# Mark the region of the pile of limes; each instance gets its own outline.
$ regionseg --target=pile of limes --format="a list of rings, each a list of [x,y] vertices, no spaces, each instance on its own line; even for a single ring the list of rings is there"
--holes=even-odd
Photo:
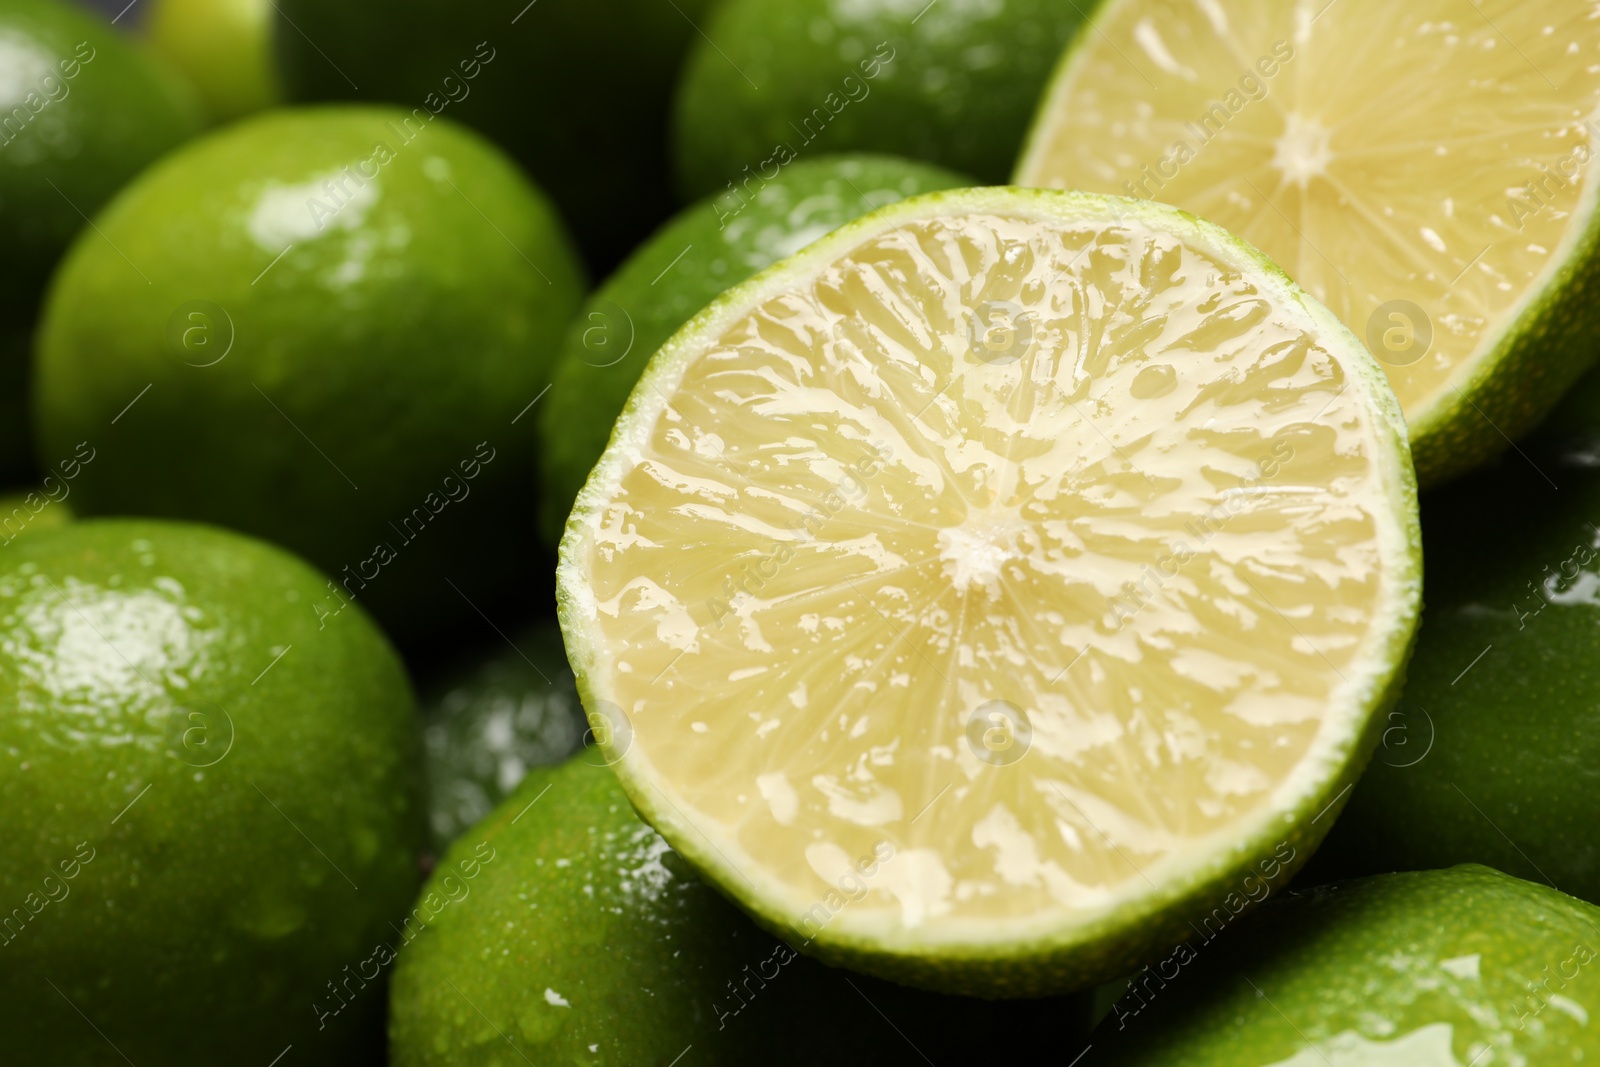
[[[0,1059],[21,1064],[637,1065],[1047,1062],[1074,1065],[1545,1067],[1600,1057],[1600,376],[1600,21],[1569,0],[486,0],[463,7],[438,0],[0,0],[0,896]]]

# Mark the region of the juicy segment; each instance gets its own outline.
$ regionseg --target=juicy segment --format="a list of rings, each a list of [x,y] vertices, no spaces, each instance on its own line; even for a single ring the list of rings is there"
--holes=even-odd
[[[1595,109],[1600,106],[1600,21],[1592,2],[1510,0],[1127,0],[1107,4],[1052,88],[1017,176],[1021,185],[1101,191],[1173,204],[1227,227],[1264,251],[1365,340],[1384,367],[1417,437],[1443,409],[1465,406],[1462,392],[1523,302],[1567,256],[1594,209]]]
[[[632,738],[612,743],[639,804],[677,827],[676,845],[710,865],[733,893],[784,915],[802,934],[894,944],[984,944],[1059,929],[1214,859],[1328,781],[1369,715],[1394,628],[1408,628],[1416,591],[1398,501],[1404,451],[1380,405],[1381,380],[1352,337],[1238,250],[1216,251],[1223,237],[1160,211],[1186,238],[1136,219],[1107,225],[1113,201],[1017,191],[954,194],[980,206],[939,216],[926,206],[860,225],[828,260],[752,284],[755,297],[662,351],[576,510],[563,552],[564,623],[591,709],[625,721]],[[981,209],[987,195],[1054,204],[1042,213]]]

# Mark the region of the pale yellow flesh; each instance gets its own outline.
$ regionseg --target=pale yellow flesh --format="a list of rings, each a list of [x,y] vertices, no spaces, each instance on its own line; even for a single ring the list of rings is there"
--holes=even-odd
[[[690,360],[679,381],[645,385],[648,422],[621,432],[626,459],[591,485],[581,564],[593,599],[577,607],[596,644],[591,695],[620,705],[632,730],[624,765],[666,818],[691,826],[694,850],[800,913],[820,901],[830,928],[973,940],[1061,920],[1145,889],[1147,878],[1268,819],[1315,762],[1359,727],[1373,679],[1388,674],[1373,643],[1393,622],[1395,573],[1407,551],[1394,498],[1395,443],[1348,359],[1367,359],[1342,331],[1336,356],[1303,306],[1286,306],[1287,286],[1223,267],[1205,251],[1134,220],[1115,230],[974,213],[902,222],[749,310]],[[1032,730],[1026,753],[1009,763],[1005,722],[969,731],[973,711],[996,699],[1015,707]],[[1008,352],[1005,333],[971,332],[972,308],[1003,301],[1029,338]]]
[[[1257,245],[1352,328],[1382,361],[1409,420],[1418,426],[1435,410],[1464,403],[1458,391],[1531,291],[1560,258],[1574,226],[1590,209],[1600,89],[1600,17],[1584,0],[1110,0],[1052,92],[1016,178],[1021,185],[1107,192],[1173,204],[1220,224]],[[1433,341],[1424,355],[1416,340],[1431,328]]]

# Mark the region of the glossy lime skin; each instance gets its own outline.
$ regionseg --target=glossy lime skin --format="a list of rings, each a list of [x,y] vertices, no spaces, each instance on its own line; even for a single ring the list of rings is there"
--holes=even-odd
[[[674,162],[682,191],[694,197],[724,190],[753,176],[765,176],[789,154],[802,159],[819,152],[882,151],[936,163],[998,185],[1007,179],[1039,97],[1064,46],[1092,3],[1051,0],[993,0],[987,3],[842,3],[837,0],[727,0],[716,12],[691,53],[673,107]]]
[[[74,493],[80,514],[147,514],[215,522],[274,540],[303,554],[339,582],[325,594],[329,614],[350,598],[364,604],[404,639],[471,618],[531,572],[521,513],[532,513],[533,417],[522,417],[548,384],[549,365],[581,294],[581,274],[552,209],[507,159],[473,132],[439,119],[405,141],[401,113],[390,109],[339,107],[270,112],[223,129],[170,156],[123,193],[72,249],[52,287],[39,337],[35,404],[43,456],[67,454],[77,441],[107,442]]]
[[[1086,1015],[1078,1000],[995,1003],[930,995],[824,967],[763,933],[700,879],[633,810],[598,749],[587,748],[560,766],[536,768],[491,816],[464,834],[441,860],[403,929],[388,945],[397,959],[390,1008],[390,1062],[397,1067],[500,1067],[523,1062],[667,1067],[689,1047],[697,1064],[926,1064],[922,1050],[951,1062],[972,1062],[1001,1035],[1012,1040],[1061,1042],[1073,1036]]]
[[[1330,1064],[1334,1067],[1425,1067],[1446,1063],[1520,1063],[1530,1067],[1586,1062],[1600,1050],[1600,1032],[1575,1018],[1600,1006],[1600,910],[1557,892],[1479,865],[1387,875],[1295,893],[1267,905],[1208,942],[1194,942],[1189,956],[1173,955],[1139,976],[1094,1034],[1082,1065],[1215,1067]],[[1442,1034],[1412,1037],[1421,1028],[1448,1024],[1451,1060],[1438,1058]]]
[[[672,88],[688,44],[697,39],[711,0],[479,0],[466,4],[444,0],[280,0],[276,45],[281,75],[291,99],[305,101],[337,99],[382,100],[455,119],[480,130],[516,157],[553,197],[597,273],[613,266],[674,207],[669,185],[657,177],[666,171],[667,117]]]
[[[1382,745],[1307,876],[1319,878],[1480,862],[1600,903],[1600,614],[1600,467],[1600,398],[1592,378],[1558,411],[1549,428],[1474,475],[1423,498],[1424,549],[1428,572],[1425,613],[1402,699],[1390,713]]]
[[[366,1063],[381,1045],[382,988],[362,989],[343,1017],[319,1031],[310,1005],[403,911],[415,890],[422,824],[415,707],[403,668],[380,632],[357,608],[320,631],[309,606],[324,584],[311,568],[277,548],[215,528],[162,522],[98,519],[21,537],[0,549],[0,812],[0,902],[12,925],[0,925],[0,1011],[8,1062],[64,1065],[266,1063],[293,1042],[297,1063]]]
[[[490,645],[446,670],[424,687],[422,700],[431,829],[436,848],[441,850],[501,803],[521,781],[530,768],[562,762],[581,746],[587,727],[558,629],[552,622],[513,632],[507,639],[493,634]]]
[[[100,19],[62,0],[0,0],[0,66],[7,87],[0,91],[0,273],[0,477],[14,477],[27,470],[32,452],[25,410],[27,342],[38,299],[55,264],[74,235],[114,193],[153,160],[195,133],[199,126],[198,110],[180,84]]]
[[[271,39],[274,18],[271,0],[155,0],[145,14],[145,33],[152,49],[182,74],[198,92],[208,117],[216,123],[279,104],[283,96],[273,65]]]
[[[858,216],[912,195],[973,184],[970,180],[937,167],[886,156],[852,155],[798,161],[745,196],[710,197],[685,209],[654,234],[592,295],[569,329],[554,377],[555,389],[567,402],[549,405],[540,412],[542,490],[540,528],[547,542],[556,544],[576,496],[608,443],[613,425],[650,357],[684,324],[722,292]]]

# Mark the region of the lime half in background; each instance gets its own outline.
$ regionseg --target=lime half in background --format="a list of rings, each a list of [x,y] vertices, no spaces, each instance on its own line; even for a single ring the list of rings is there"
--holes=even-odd
[[[568,523],[558,580],[562,625],[586,709],[633,802],[671,844],[768,927],[830,961],[923,987],[985,995],[1043,995],[1124,974],[1216,907],[1237,910],[1289,876],[1319,840],[1376,739],[1377,714],[1397,688],[1419,610],[1420,565],[1414,485],[1398,406],[1372,358],[1339,322],[1235,236],[1168,208],[1090,195],[989,188],[926,194],[857,220],[721,297],[673,338],[648,367]]]
[[[800,161],[743,191],[709,197],[683,210],[645,243],[590,298],[572,324],[553,377],[552,402],[540,410],[542,490],[541,530],[551,544],[558,542],[571,506],[610,438],[612,428],[650,357],[686,322],[722,292],[858,216],[912,195],[971,184],[940,168],[884,156],[855,155]]]
[[[1262,3],[1258,0],[1108,0],[1070,47],[1042,104],[1015,179],[1021,185],[1098,191],[1171,203],[1225,226],[1276,259],[1297,282],[1342,318],[1383,364],[1408,419],[1419,478],[1425,486],[1468,471],[1534,426],[1600,352],[1600,266],[1597,261],[1600,142],[1600,25],[1587,5],[1560,0],[1356,0]]]

